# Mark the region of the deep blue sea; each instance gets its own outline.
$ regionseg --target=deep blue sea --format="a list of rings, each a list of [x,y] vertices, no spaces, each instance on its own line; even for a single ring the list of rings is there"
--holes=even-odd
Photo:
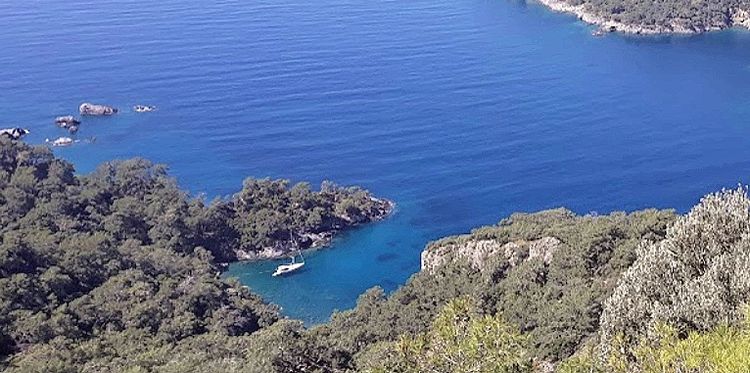
[[[561,206],[583,213],[670,206],[684,212],[705,193],[750,181],[750,32],[730,31],[694,37],[591,37],[591,29],[571,16],[552,13],[537,4],[504,0],[252,0],[186,1],[0,0],[0,126],[21,125],[30,129],[29,143],[66,135],[51,122],[56,115],[74,114],[82,101],[112,104],[125,110],[114,118],[86,119],[77,138],[97,140],[54,151],[86,172],[109,159],[142,156],[168,165],[181,185],[195,195],[232,195],[246,176],[282,178],[319,184],[324,179],[363,186],[398,203],[398,211],[391,219],[342,235],[330,249],[308,254],[305,271],[284,279],[269,276],[278,262],[233,265],[228,272],[269,300],[280,304],[287,315],[314,323],[326,320],[334,309],[349,309],[362,291],[377,284],[392,291],[419,269],[419,253],[428,241],[498,221],[514,211],[533,211]],[[158,112],[138,115],[128,108],[136,104],[158,105]]]

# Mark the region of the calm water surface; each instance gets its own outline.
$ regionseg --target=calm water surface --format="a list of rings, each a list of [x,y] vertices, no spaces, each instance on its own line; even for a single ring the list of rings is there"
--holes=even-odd
[[[160,111],[142,116],[127,110],[113,118],[85,120],[78,138],[96,137],[96,142],[55,151],[86,173],[102,161],[140,155],[168,165],[181,184],[193,194],[228,195],[239,190],[243,177],[282,177],[316,184],[325,179],[363,186],[400,204],[397,214],[390,220],[340,236],[333,248],[308,255],[305,271],[285,279],[270,278],[276,263],[236,264],[227,272],[280,306],[290,315],[311,322],[325,321],[333,310],[352,307],[358,294],[376,284],[393,291],[419,268],[419,253],[427,241],[495,222],[514,211],[532,211],[564,205],[579,213],[638,209],[651,206],[687,209],[704,193],[748,181],[750,157],[750,32],[733,31],[695,37],[629,38],[614,36],[593,39],[588,28],[569,16],[551,13],[535,4],[502,0],[322,0],[184,1],[0,0],[0,126],[18,124],[32,129],[31,143],[65,134],[52,125],[53,116],[72,113],[83,100],[107,103],[127,108],[135,104],[156,104]]]

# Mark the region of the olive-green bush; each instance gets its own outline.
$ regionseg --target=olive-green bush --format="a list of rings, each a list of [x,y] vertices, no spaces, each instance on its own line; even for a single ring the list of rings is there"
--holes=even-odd
[[[667,324],[675,328],[681,335],[693,330],[706,331],[723,323],[733,323],[742,320],[742,307],[750,298],[750,201],[744,188],[707,195],[686,216],[680,217],[668,231],[665,239],[654,243],[644,243],[638,251],[638,259],[623,275],[611,297],[607,300],[601,320],[601,337],[605,342],[620,334],[633,343],[643,336],[652,335],[655,327],[660,324]]]
[[[475,373],[519,373],[532,371],[532,360],[526,347],[527,339],[518,332],[518,328],[509,324],[500,316],[481,315],[474,309],[471,301],[459,298],[448,303],[439,313],[428,331],[414,336],[402,336],[398,341],[380,345],[365,358],[360,359],[360,369],[366,372],[381,373],[410,373],[433,372]]]
[[[746,317],[744,322],[734,326],[720,325],[707,332],[690,331],[685,338],[673,327],[662,324],[654,328],[654,335],[650,338],[642,337],[635,346],[627,347],[620,337],[609,342],[616,348],[603,360],[594,348],[589,348],[562,363],[557,370],[561,373],[657,373],[674,372],[697,373],[733,373],[750,371],[750,325]]]

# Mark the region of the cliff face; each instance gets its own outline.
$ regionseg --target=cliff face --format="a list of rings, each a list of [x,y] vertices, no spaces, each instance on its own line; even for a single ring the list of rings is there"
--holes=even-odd
[[[531,214],[518,213],[502,221],[498,225],[479,228],[469,234],[445,238],[429,244],[421,254],[421,271],[428,273],[433,273],[444,265],[460,262],[468,262],[472,268],[483,271],[492,258],[499,257],[513,267],[531,259],[540,258],[545,265],[550,264],[568,235],[567,229],[578,229],[581,221],[594,222],[599,218],[587,217],[579,217],[567,209],[554,209]]]
[[[513,268],[524,261],[539,258],[547,265],[551,262],[555,253],[561,244],[560,240],[554,237],[547,236],[539,239],[530,241],[520,240],[504,243],[493,239],[478,240],[470,239],[464,243],[458,244],[453,243],[428,247],[421,254],[421,270],[432,273],[445,264],[462,260],[467,261],[475,269],[483,271],[489,259],[498,255]]]

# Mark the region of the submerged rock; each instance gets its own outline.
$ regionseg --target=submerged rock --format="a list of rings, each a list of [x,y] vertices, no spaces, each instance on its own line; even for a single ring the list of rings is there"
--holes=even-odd
[[[118,109],[110,106],[88,103],[84,103],[80,105],[79,110],[81,115],[98,116],[108,116],[116,114],[118,111]]]
[[[75,141],[71,138],[67,137],[59,137],[59,138],[52,141],[46,138],[46,142],[50,143],[52,146],[59,147],[68,146],[72,145]]]
[[[137,105],[133,107],[133,110],[138,113],[143,113],[156,111],[156,107],[151,105]]]
[[[26,129],[15,127],[17,128],[0,129],[0,137],[5,137],[12,140],[17,140],[30,133],[30,131]]]

